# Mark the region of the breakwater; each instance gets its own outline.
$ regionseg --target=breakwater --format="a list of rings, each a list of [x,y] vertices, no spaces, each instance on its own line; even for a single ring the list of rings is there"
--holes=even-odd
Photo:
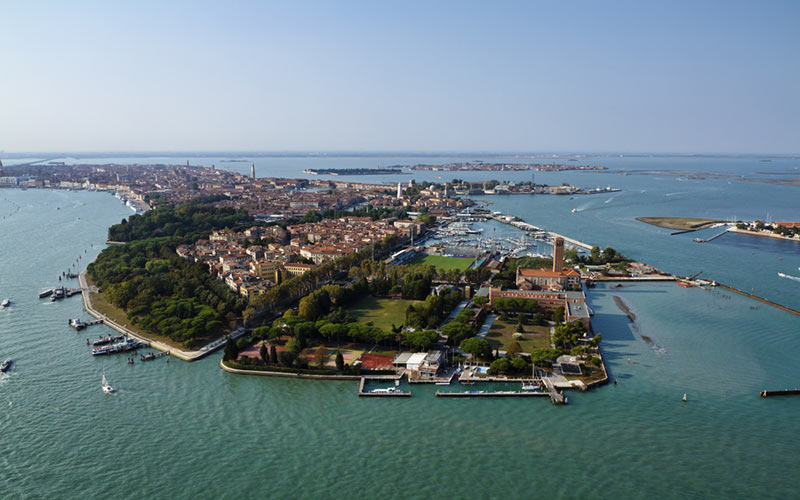
[[[721,283],[717,282],[717,286],[721,287],[728,290],[745,296],[750,298],[767,304],[777,308],[791,313],[800,316],[800,311],[794,309],[780,304],[770,300],[738,289]]]

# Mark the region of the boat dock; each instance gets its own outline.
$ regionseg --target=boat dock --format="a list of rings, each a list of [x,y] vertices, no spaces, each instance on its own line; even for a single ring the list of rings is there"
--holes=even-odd
[[[765,390],[760,392],[760,397],[765,398],[771,396],[783,396],[796,395],[800,395],[800,389],[794,388],[796,389],[777,390],[771,391]]]
[[[361,377],[359,384],[358,393],[358,397],[410,397],[412,396],[411,392],[403,392],[398,390],[394,391],[377,392],[365,391],[364,388],[367,380],[392,381],[397,381],[398,383],[402,376],[386,375],[388,376],[379,376]]]
[[[496,392],[478,391],[452,392],[442,392],[437,389],[436,394],[437,397],[513,397],[546,397],[550,394],[544,392],[522,391],[494,391]]]
[[[79,331],[91,326],[100,324],[104,324],[102,319],[98,319],[85,322],[79,319],[70,319],[68,322],[69,325]]]
[[[161,357],[170,355],[170,351],[160,351],[158,352],[153,352],[145,354],[140,355],[140,361],[144,362],[147,361],[154,360]]]
[[[547,377],[543,377],[542,380],[544,387],[547,391],[552,403],[558,405],[562,405],[567,404],[568,400],[562,393],[558,391],[551,380]]]
[[[692,241],[699,243],[702,243],[709,242],[713,240],[722,236],[728,232],[728,231],[727,227],[725,230],[709,238],[705,239],[700,238],[696,238]]]

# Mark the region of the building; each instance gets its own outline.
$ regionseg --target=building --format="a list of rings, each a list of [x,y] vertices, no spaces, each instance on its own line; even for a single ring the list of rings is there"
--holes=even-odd
[[[298,263],[287,263],[283,266],[287,273],[293,276],[298,276],[316,267],[312,264]]]
[[[516,276],[516,284],[518,288],[526,290],[552,289],[555,290],[569,290],[580,286],[580,273],[574,269],[571,268],[559,271],[553,271],[545,269],[526,269],[518,268]]]
[[[551,311],[563,306],[566,321],[581,321],[587,329],[587,331],[591,331],[591,311],[586,303],[586,298],[583,291],[554,291],[532,290],[503,290],[496,288],[488,288],[488,297],[491,303],[497,298],[521,298],[536,301],[540,308]],[[476,296],[486,296],[487,287],[477,291]]]

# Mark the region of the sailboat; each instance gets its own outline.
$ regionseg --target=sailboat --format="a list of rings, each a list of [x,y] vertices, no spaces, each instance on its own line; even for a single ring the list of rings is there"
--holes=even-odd
[[[104,372],[103,371],[102,378],[102,384],[101,386],[104,393],[111,393],[116,392],[116,388],[110,385],[106,377]]]
[[[540,387],[535,381],[535,362],[532,366],[532,380],[528,383],[522,382],[522,387],[520,388],[524,391],[537,391]]]

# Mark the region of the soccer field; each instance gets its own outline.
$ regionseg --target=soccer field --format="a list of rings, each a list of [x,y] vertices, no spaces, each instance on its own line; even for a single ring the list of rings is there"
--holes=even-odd
[[[420,255],[411,261],[412,264],[426,264],[433,265],[440,269],[457,269],[464,270],[468,268],[474,259],[462,257],[450,257],[431,255]]]

